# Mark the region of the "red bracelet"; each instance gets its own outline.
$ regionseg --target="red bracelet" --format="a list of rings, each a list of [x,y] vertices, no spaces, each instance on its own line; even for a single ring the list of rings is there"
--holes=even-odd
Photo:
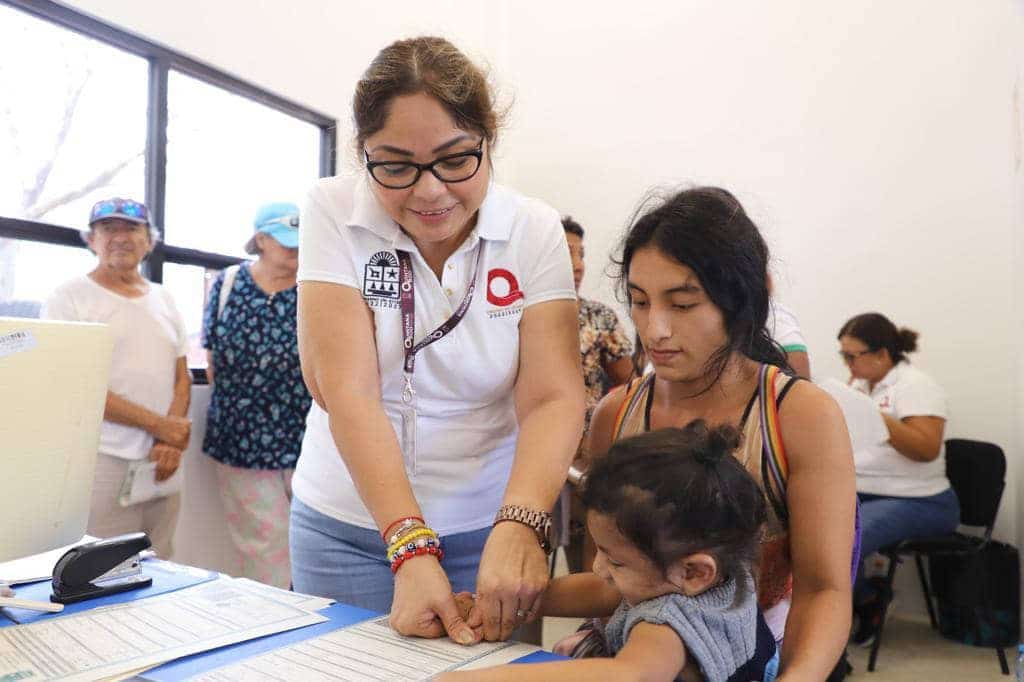
[[[390,531],[393,527],[403,522],[412,520],[413,521],[417,521],[426,526],[424,518],[416,516],[408,516],[400,518],[386,526],[381,534],[382,540],[386,543]]]
[[[397,556],[391,563],[391,570],[394,575],[404,562],[416,557],[421,556],[432,555],[436,556],[439,562],[443,559],[444,553],[442,548],[435,546],[429,547],[420,547],[416,548],[415,552],[405,554]]]

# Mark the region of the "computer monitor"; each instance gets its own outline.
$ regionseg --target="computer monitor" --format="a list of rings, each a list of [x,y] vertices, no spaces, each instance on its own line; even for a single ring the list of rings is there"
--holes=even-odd
[[[0,317],[0,514],[0,562],[36,554],[76,542],[84,535],[88,518],[92,485],[113,349],[113,338],[107,325]]]

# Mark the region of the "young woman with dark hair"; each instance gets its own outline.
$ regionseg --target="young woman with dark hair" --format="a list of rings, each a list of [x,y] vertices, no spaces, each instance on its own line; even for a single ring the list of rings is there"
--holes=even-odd
[[[642,209],[623,241],[620,278],[643,348],[655,371],[606,397],[595,411],[588,442],[588,457],[598,459],[616,440],[647,431],[704,420],[711,424],[736,426],[743,435],[735,456],[758,481],[771,505],[758,565],[758,600],[782,649],[782,673],[798,679],[825,679],[836,664],[849,634],[850,565],[854,541],[856,500],[850,440],[841,411],[828,395],[810,383],[787,375],[784,354],[764,330],[769,306],[767,283],[768,248],[755,225],[732,194],[720,188],[702,187],[678,192]]]
[[[839,331],[840,355],[849,368],[851,385],[871,397],[881,412],[889,433],[889,442],[855,452],[855,464],[862,519],[862,550],[864,556],[906,538],[945,534],[954,531],[959,522],[959,502],[945,474],[944,437],[947,409],[944,391],[934,379],[908,362],[907,355],[917,349],[917,331],[898,327],[881,313],[865,313],[849,319]],[[880,624],[884,601],[890,597],[859,572],[854,594],[855,613],[858,617],[853,642],[866,646],[872,642]]]

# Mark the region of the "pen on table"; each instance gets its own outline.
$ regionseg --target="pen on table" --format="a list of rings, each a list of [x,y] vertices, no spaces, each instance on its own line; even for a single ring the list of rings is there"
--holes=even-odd
[[[63,604],[35,600],[21,599],[14,597],[0,597],[0,608],[16,608],[54,613],[62,612],[64,608]]]

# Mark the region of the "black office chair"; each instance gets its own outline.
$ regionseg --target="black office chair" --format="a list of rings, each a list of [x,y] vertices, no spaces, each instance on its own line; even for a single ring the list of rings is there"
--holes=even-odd
[[[913,538],[883,548],[878,552],[890,559],[883,590],[883,612],[877,633],[872,646],[867,669],[873,672],[882,640],[886,613],[890,604],[895,573],[904,556],[913,555],[915,560],[932,628],[938,629],[932,591],[923,565],[923,557],[943,555],[967,555],[978,551],[989,542],[1005,485],[1006,461],[1002,449],[994,444],[966,439],[951,439],[946,441],[946,473],[958,497],[961,510],[961,525],[984,527],[983,537],[970,536],[955,532],[939,537]],[[997,646],[996,650],[1002,673],[1008,676],[1009,670],[1003,649]]]

